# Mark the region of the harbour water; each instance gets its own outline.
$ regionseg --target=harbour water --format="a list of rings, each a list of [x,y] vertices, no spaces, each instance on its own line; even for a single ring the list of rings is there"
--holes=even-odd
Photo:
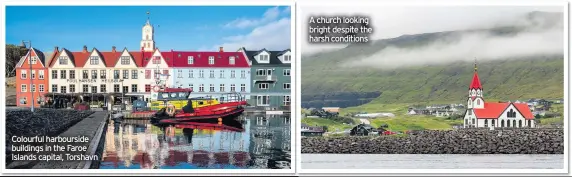
[[[166,127],[160,127],[153,125],[147,120],[125,120],[120,123],[110,123],[107,130],[104,152],[100,168],[105,169],[197,169],[201,168],[214,169],[287,169],[291,168],[291,154],[290,115],[259,115],[242,116],[234,120],[225,120],[220,123],[216,120],[173,125]]]
[[[553,155],[537,154],[532,155],[526,154],[510,154],[478,155],[450,154],[302,154],[302,161],[301,168],[306,169],[564,169],[564,155],[560,154]]]

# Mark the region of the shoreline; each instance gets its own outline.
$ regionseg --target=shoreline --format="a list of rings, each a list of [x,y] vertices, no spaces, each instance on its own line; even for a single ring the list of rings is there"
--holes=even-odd
[[[353,136],[329,137],[303,137],[301,141],[301,153],[304,154],[564,154],[564,129],[499,129],[495,130],[481,129],[463,129],[461,130],[454,130],[440,131],[434,130],[418,131],[406,136],[367,136],[363,137]]]

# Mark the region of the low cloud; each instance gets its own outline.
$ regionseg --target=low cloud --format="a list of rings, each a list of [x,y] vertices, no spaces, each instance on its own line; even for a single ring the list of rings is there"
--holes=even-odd
[[[229,50],[237,50],[241,47],[244,47],[250,50],[257,50],[265,48],[271,50],[282,50],[289,49],[291,44],[291,22],[290,18],[283,18],[278,20],[259,27],[254,28],[250,33],[243,35],[228,36],[223,39],[225,42],[221,44],[211,47],[211,50],[217,50],[221,46]]]

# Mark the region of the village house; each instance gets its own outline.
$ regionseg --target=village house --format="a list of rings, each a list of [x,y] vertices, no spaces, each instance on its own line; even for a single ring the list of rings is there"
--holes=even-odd
[[[301,136],[309,137],[312,136],[324,136],[322,135],[326,132],[325,131],[322,127],[309,126],[306,124],[302,123],[301,126]]]

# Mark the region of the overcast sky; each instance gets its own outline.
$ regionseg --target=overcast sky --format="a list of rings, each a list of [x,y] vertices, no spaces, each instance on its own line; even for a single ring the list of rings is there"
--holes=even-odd
[[[300,13],[298,19],[306,21],[310,15],[349,15],[353,14],[368,15],[371,19],[370,23],[373,25],[375,33],[370,36],[374,39],[390,38],[397,37],[404,34],[413,34],[444,31],[488,27],[505,23],[512,23],[517,16],[528,12],[535,11],[562,12],[564,7],[554,6],[535,7],[531,6],[390,6],[378,7],[369,5],[357,7],[315,6],[305,6],[301,5],[299,9]],[[329,49],[343,47],[344,45],[309,44],[307,41],[307,23],[302,22],[302,33],[301,38],[302,46],[301,51],[303,55],[309,54]],[[543,38],[534,34],[525,36],[527,40],[534,39],[534,40]],[[479,41],[472,36],[469,37],[472,41],[490,43],[496,41]],[[410,56],[417,56],[409,51]],[[499,44],[508,42],[501,40]],[[512,42],[519,42],[511,38]],[[454,47],[450,49],[456,50]]]

